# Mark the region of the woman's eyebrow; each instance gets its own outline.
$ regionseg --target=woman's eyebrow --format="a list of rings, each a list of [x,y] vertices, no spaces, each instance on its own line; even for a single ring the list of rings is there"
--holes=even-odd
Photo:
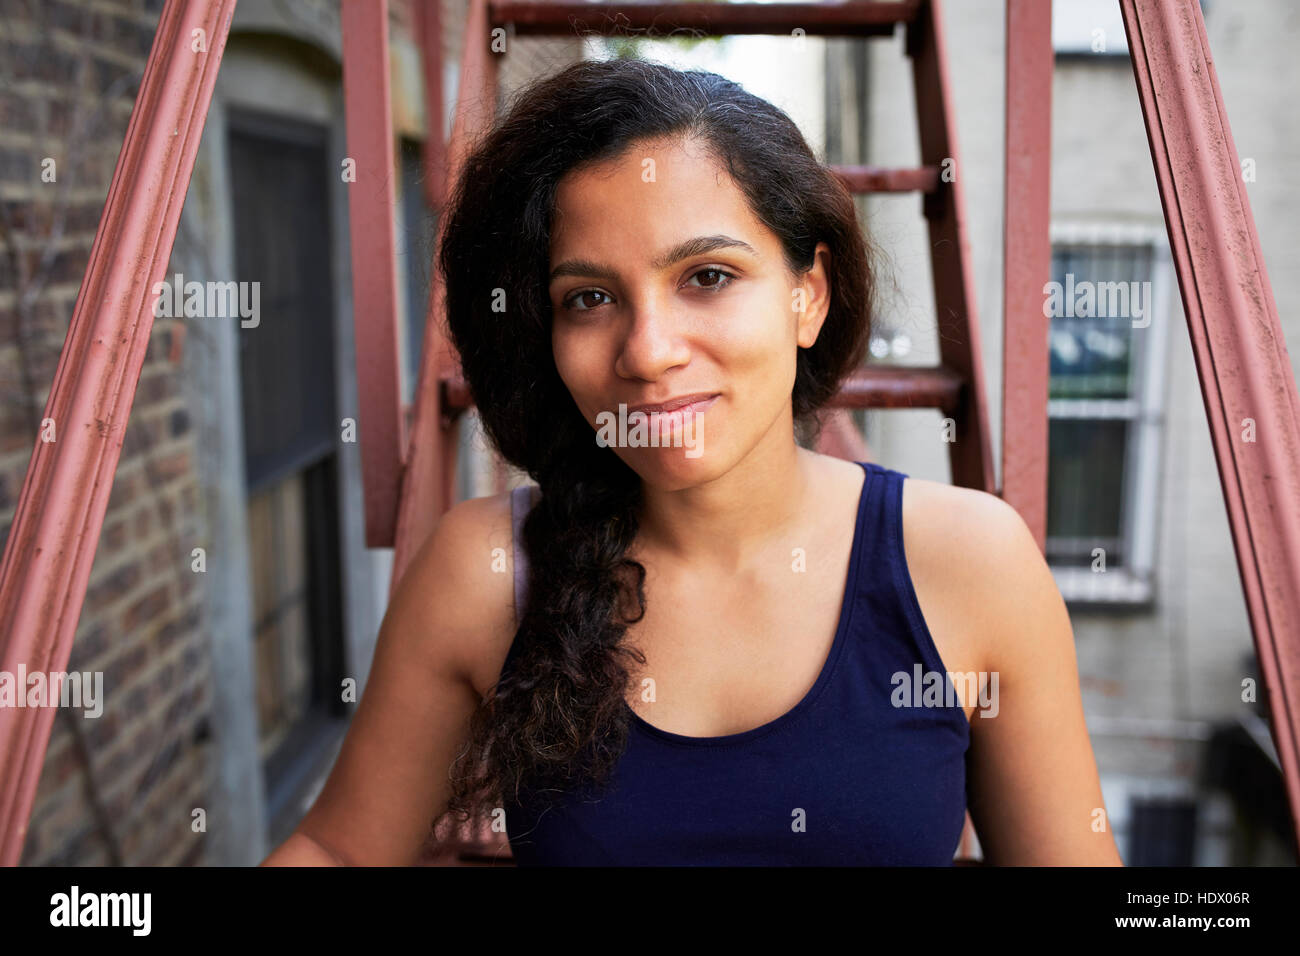
[[[711,235],[692,238],[679,243],[654,259],[651,264],[655,270],[663,270],[681,260],[725,248],[741,249],[758,258],[758,253],[748,242],[724,235]],[[566,276],[591,277],[609,281],[615,280],[618,276],[613,268],[585,259],[576,258],[563,261],[550,272],[550,281]]]

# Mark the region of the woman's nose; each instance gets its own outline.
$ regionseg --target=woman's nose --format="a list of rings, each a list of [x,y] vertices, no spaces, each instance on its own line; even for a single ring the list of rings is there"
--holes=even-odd
[[[671,309],[662,303],[646,303],[634,305],[616,364],[616,371],[623,377],[654,381],[673,367],[686,364],[689,360],[690,352],[680,324],[674,317]]]

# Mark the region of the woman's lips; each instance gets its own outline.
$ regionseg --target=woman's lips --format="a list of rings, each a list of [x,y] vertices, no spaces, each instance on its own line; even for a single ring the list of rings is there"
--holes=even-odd
[[[636,412],[647,417],[651,428],[658,431],[666,430],[670,432],[680,428],[688,417],[700,414],[716,402],[720,395],[715,395],[709,398],[700,400],[667,412]]]

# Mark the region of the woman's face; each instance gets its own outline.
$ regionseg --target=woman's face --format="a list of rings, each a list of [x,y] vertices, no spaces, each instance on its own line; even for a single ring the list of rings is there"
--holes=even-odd
[[[553,353],[559,374],[601,443],[609,446],[648,483],[673,491],[718,477],[758,447],[794,442],[791,396],[796,372],[796,350],[813,345],[829,306],[829,246],[820,242],[812,270],[796,278],[787,271],[779,238],[753,215],[741,190],[697,141],[678,140],[662,143],[638,142],[616,159],[570,172],[558,185],[550,252]],[[713,398],[709,404],[665,415],[634,414],[635,407],[698,394]]]

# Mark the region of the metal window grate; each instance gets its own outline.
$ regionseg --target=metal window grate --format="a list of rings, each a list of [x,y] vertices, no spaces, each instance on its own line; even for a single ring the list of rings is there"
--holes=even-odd
[[[241,280],[260,283],[260,312],[256,325],[238,329],[247,483],[251,494],[321,460],[335,449],[337,436],[333,339],[334,313],[330,268],[326,133],[323,127],[243,112],[230,114],[230,150],[237,272]]]

